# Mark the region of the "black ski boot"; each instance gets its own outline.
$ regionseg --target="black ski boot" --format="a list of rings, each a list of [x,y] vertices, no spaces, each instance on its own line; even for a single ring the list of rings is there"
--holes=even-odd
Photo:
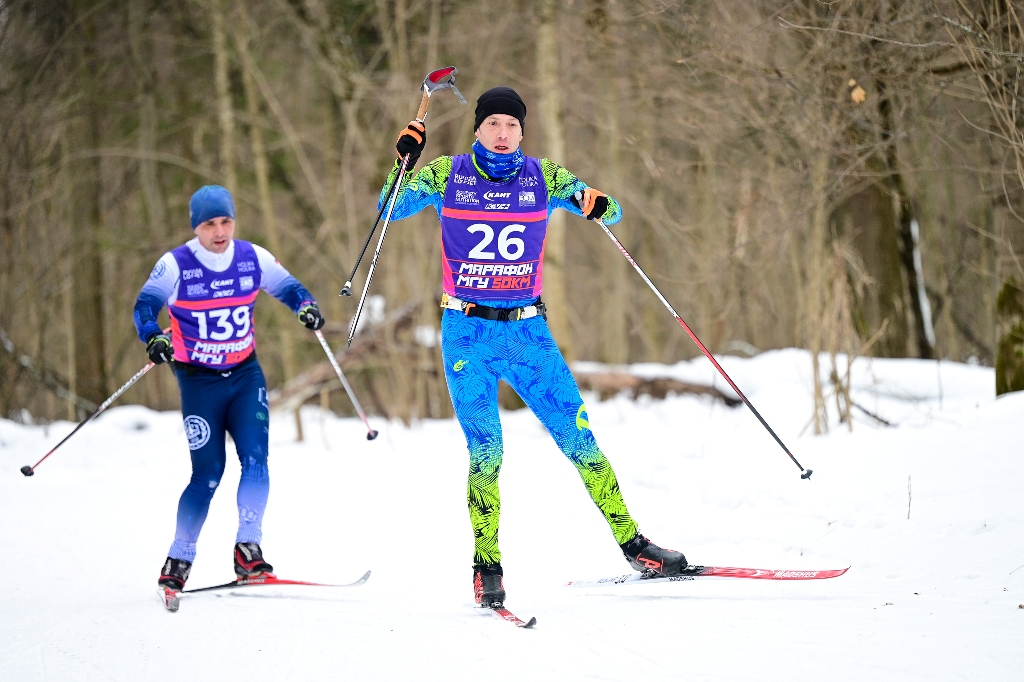
[[[502,606],[506,595],[503,585],[503,571],[500,564],[474,565],[474,594],[476,603],[491,608]]]
[[[659,547],[644,536],[638,533],[632,540],[619,546],[625,557],[633,568],[647,575],[674,576],[683,574],[688,564],[684,555],[680,552]]]
[[[162,587],[166,587],[176,591],[182,590],[189,576],[192,563],[188,561],[175,559],[168,557],[161,571],[158,581],[158,585]]]
[[[256,543],[237,543],[234,548],[234,570],[239,579],[247,579],[263,574],[273,577],[273,567],[264,560],[260,546]]]

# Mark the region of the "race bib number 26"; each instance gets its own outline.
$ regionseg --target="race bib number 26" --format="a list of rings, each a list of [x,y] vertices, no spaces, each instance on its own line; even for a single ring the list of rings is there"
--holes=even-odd
[[[513,235],[526,231],[525,225],[519,224],[510,224],[503,228],[498,236],[497,249],[502,258],[508,261],[518,260],[523,254],[525,250],[525,245],[522,239]],[[474,234],[481,234],[482,238],[476,246],[468,252],[468,257],[473,259],[488,260],[496,260],[495,252],[487,249],[494,240],[494,229],[489,225],[482,223],[476,223],[468,227],[467,231]]]

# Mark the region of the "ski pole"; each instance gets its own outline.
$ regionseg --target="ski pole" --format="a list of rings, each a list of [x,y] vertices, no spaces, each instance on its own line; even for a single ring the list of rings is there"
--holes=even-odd
[[[395,204],[401,189],[402,181],[407,170],[409,155],[403,157],[399,172],[378,214],[378,222],[386,206],[387,212],[382,230],[355,314],[350,324],[347,343],[350,348],[365,301]],[[455,86],[456,67],[450,66],[430,72],[425,78],[421,86],[422,94],[419,108],[415,120],[421,123],[425,121],[430,99],[433,93],[443,89],[451,89],[463,105],[467,102]],[[341,291],[341,296],[352,296],[352,279],[376,228],[376,221],[368,236],[350,277]]]
[[[74,435],[83,427],[99,415],[117,399],[121,395],[151,369],[155,366],[155,363],[149,362],[130,379],[101,404],[96,411],[78,424],[73,431],[69,434],[37,462],[31,466],[26,465],[20,469],[21,473],[27,477],[33,476],[36,468]]]
[[[366,280],[354,315],[351,321],[348,332],[347,347],[351,347],[358,323],[375,270],[394,207],[399,194],[395,192],[388,207],[381,234],[370,264]],[[399,187],[406,170],[406,161],[404,158],[397,180]]]
[[[654,292],[661,302],[669,311],[737,394],[801,471],[801,479],[809,479],[813,471],[803,467],[752,404],[682,318],[626,250],[601,219],[594,220],[604,231],[645,282]],[[578,192],[576,196],[578,201],[582,202],[582,194]]]
[[[338,362],[321,331],[315,330],[316,335],[330,362],[350,399],[367,429],[367,440],[374,440],[378,435],[378,431],[371,428],[364,412],[350,385],[346,379]]]
[[[365,241],[348,279],[340,292],[339,296],[352,296],[352,284],[357,270],[379,223],[385,209],[390,202],[393,194],[400,185],[401,178],[399,175],[388,189],[385,200],[382,204],[372,228]],[[402,160],[402,168],[404,169],[408,162],[409,156],[407,153]]]

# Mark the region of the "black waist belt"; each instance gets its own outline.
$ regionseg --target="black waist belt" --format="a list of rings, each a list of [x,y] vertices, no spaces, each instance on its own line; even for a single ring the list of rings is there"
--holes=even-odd
[[[521,320],[539,316],[546,320],[546,306],[539,297],[527,306],[503,309],[491,307],[466,301],[444,294],[442,297],[441,308],[459,310],[469,317],[476,317],[494,321],[508,322]]]
[[[227,375],[239,369],[248,364],[256,361],[256,352],[254,351],[241,361],[241,362],[227,370],[209,367],[176,361],[173,363],[174,371],[183,371],[188,376],[194,376],[202,374],[219,375]]]

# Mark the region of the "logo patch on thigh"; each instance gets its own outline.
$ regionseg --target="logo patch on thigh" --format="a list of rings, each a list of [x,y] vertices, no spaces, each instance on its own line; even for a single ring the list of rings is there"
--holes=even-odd
[[[188,440],[190,450],[197,450],[204,446],[210,440],[211,430],[209,424],[204,418],[194,415],[190,415],[184,418],[185,433]]]
[[[576,415],[576,428],[581,431],[585,429],[589,429],[589,416],[586,410],[585,404],[581,404]]]

